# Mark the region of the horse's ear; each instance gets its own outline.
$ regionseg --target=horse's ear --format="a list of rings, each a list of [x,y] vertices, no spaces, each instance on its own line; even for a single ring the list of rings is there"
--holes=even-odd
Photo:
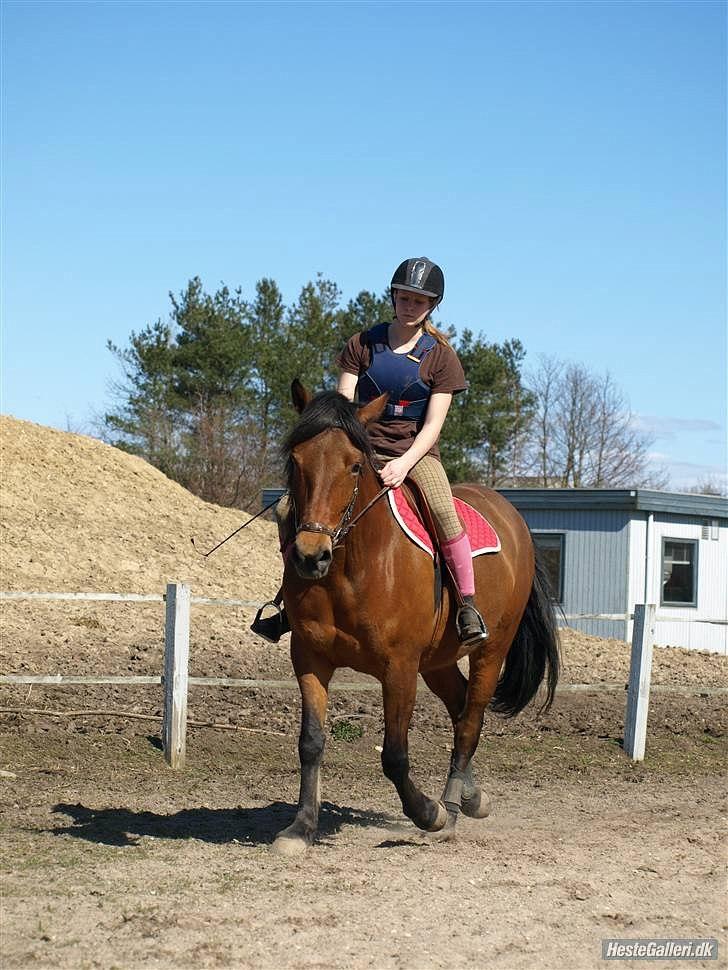
[[[300,415],[311,399],[311,394],[296,377],[291,384],[291,392],[293,405]]]
[[[385,392],[366,404],[358,408],[357,413],[358,420],[365,426],[372,421],[380,418],[383,413],[389,398],[389,393]]]

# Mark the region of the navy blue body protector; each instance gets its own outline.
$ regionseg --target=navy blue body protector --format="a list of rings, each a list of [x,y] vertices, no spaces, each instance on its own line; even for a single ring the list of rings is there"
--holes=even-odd
[[[381,420],[402,419],[420,420],[425,413],[432,389],[420,378],[420,366],[423,360],[436,345],[436,339],[424,332],[408,354],[396,354],[389,346],[387,335],[389,323],[380,323],[366,332],[364,338],[371,351],[371,363],[368,369],[359,379],[357,385],[357,398],[363,405],[386,391],[391,395]]]

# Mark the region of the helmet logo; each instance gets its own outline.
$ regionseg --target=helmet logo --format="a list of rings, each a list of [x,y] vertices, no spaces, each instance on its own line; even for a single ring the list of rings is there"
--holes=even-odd
[[[427,266],[426,262],[422,260],[418,260],[413,264],[410,274],[410,284],[419,288],[423,287],[423,281]]]

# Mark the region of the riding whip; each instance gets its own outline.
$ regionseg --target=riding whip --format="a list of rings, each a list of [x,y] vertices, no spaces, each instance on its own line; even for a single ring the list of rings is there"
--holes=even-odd
[[[191,537],[191,542],[195,550],[201,557],[206,558],[216,551],[221,546],[260,516],[275,506],[283,496],[282,495],[267,505],[239,527],[232,533],[218,543],[211,549],[207,552],[203,553],[197,548],[194,537]]]

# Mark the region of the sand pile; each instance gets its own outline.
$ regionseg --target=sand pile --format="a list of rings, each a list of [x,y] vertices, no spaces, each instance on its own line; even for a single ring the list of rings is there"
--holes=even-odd
[[[258,520],[206,560],[196,554],[189,539],[194,535],[200,548],[207,550],[246,520],[247,514],[203,502],[144,461],[90,437],[62,432],[3,415],[0,419],[2,482],[0,498],[2,558],[0,584],[4,590],[162,593],[168,581],[189,582],[195,594],[263,600],[275,592],[281,571],[274,523]]]

